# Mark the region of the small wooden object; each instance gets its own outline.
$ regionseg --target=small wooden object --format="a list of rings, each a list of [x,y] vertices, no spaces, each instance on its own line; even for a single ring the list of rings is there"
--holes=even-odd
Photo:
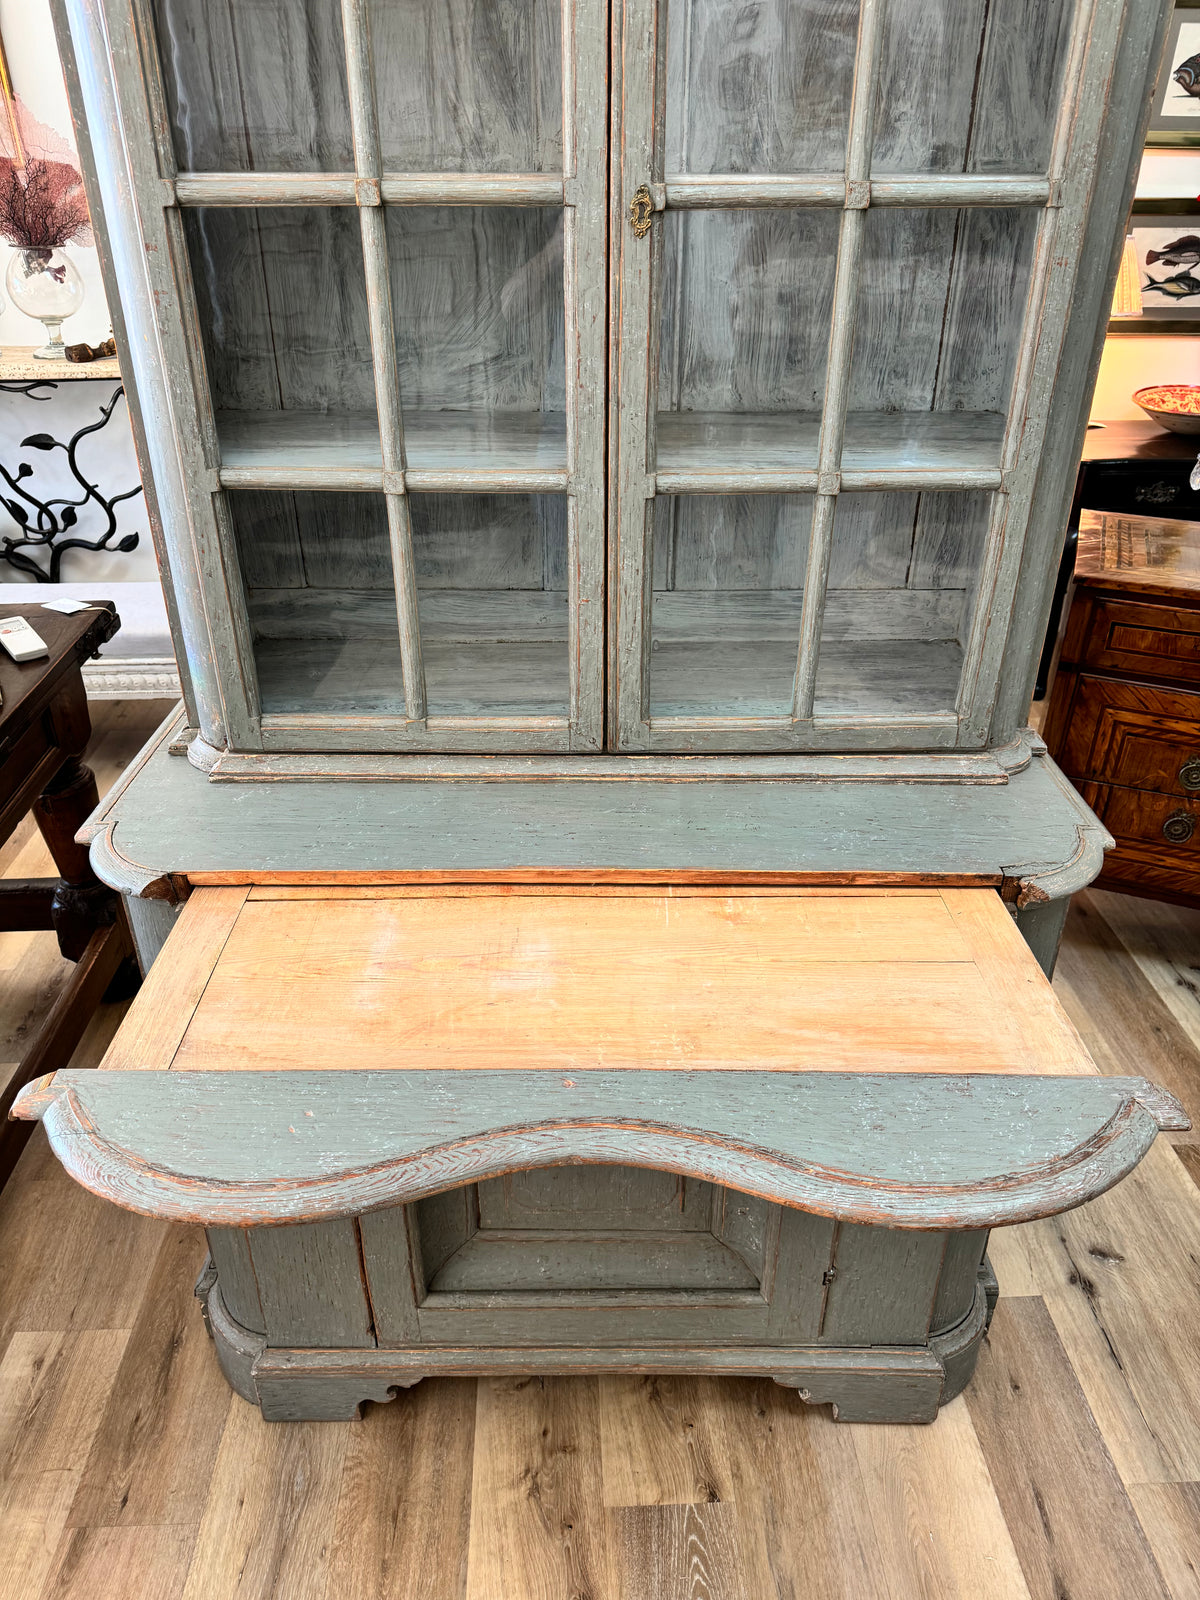
[[[120,622],[111,606],[99,601],[93,609],[66,617],[34,606],[10,608],[27,619],[48,645],[48,656],[21,665],[0,652],[0,844],[31,809],[61,876],[56,879],[0,880],[0,926],[7,930],[43,929],[56,931],[62,954],[78,964],[0,1096],[0,1118],[5,1118],[15,1096],[26,1083],[69,1059],[95,1008],[124,962],[132,963],[133,949],[121,900],[93,874],[86,849],[75,842],[74,835],[98,801],[94,775],[81,760],[92,732],[80,668],[115,632]],[[5,1121],[0,1122],[0,1185],[6,1180],[27,1138],[28,1128]]]
[[[201,1283],[211,1328],[229,1380],[271,1418],[343,1416],[435,1372],[702,1370],[768,1374],[850,1419],[925,1421],[968,1380],[989,1313],[988,1228],[1066,1209],[1107,1188],[1138,1161],[1159,1128],[1186,1122],[1175,1101],[1140,1078],[1102,1079],[997,895],[987,890],[877,890],[243,887],[196,889],[98,1073],[59,1072],[26,1090],[14,1114],[42,1118],[63,1165],[92,1191],[140,1212],[208,1226],[213,1265]]]
[[[1082,515],[1073,599],[1047,713],[1046,738],[1055,756],[1117,840],[1098,881],[1103,886],[1200,907],[1200,523],[1087,512]]]

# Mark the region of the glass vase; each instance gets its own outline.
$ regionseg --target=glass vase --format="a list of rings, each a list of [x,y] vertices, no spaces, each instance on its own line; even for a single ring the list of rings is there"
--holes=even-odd
[[[5,278],[7,289],[14,305],[26,315],[42,323],[46,333],[46,343],[32,352],[35,357],[41,359],[66,359],[61,327],[63,320],[79,311],[84,300],[84,283],[75,265],[61,249],[17,248],[10,259]]]

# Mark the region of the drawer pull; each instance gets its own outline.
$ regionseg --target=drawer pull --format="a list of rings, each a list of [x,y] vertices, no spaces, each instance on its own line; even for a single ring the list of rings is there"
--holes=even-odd
[[[1183,844],[1191,840],[1195,827],[1195,819],[1190,812],[1178,811],[1169,816],[1164,823],[1162,829],[1163,837],[1172,844]]]
[[[1200,754],[1189,759],[1181,768],[1178,775],[1181,785],[1188,790],[1200,790]]]

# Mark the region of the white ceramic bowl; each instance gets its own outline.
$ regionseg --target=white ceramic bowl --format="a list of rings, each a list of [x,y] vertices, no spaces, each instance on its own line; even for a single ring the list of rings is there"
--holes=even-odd
[[[1132,396],[1135,403],[1153,420],[1165,429],[1179,434],[1200,435],[1200,386],[1178,385],[1160,385],[1141,389]],[[1179,402],[1189,402],[1195,409],[1184,409]]]

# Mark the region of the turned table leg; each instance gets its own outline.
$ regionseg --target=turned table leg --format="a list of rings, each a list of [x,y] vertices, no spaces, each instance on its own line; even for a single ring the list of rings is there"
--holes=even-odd
[[[94,932],[114,922],[118,897],[93,874],[86,847],[76,842],[75,834],[100,802],[94,772],[76,756],[71,756],[32,807],[35,819],[60,876],[51,901],[51,919],[63,957],[78,962]]]

